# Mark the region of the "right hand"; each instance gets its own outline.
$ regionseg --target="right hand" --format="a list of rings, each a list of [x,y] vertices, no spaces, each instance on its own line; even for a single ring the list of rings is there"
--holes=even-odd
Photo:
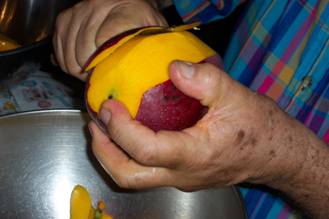
[[[82,67],[97,48],[110,38],[122,32],[135,28],[145,26],[167,26],[166,21],[157,9],[148,0],[85,0],[77,4],[71,8],[66,10],[59,15],[56,22],[56,27],[53,39],[54,48],[57,61],[63,71],[72,75],[82,80],[86,80],[87,74],[85,73],[81,74]]]
[[[89,126],[93,137],[92,144],[92,149],[97,159],[119,186],[131,189],[141,189],[165,186],[172,186],[185,191],[192,191],[217,186],[228,186],[243,182],[255,183],[269,185],[279,181],[287,184],[292,182],[303,165],[304,168],[308,144],[308,135],[303,126],[284,113],[270,98],[258,95],[230,78],[225,72],[210,64],[195,64],[180,62],[173,62],[169,68],[169,76],[174,85],[186,95],[196,99],[209,108],[208,112],[192,127],[179,131],[161,131],[155,132],[133,119],[123,104],[112,99],[105,101],[99,114],[99,118],[108,128],[103,132],[93,121]]]

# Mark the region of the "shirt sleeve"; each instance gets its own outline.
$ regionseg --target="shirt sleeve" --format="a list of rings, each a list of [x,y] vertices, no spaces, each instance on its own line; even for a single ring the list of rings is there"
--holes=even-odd
[[[184,21],[184,22],[188,22],[199,21],[202,23],[206,23],[223,18],[229,15],[233,11],[234,11],[237,6],[246,1],[247,0],[172,0],[178,12]]]

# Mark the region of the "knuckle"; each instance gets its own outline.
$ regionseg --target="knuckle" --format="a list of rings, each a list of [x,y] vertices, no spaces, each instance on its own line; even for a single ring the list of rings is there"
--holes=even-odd
[[[57,16],[56,21],[56,26],[58,26],[64,22],[67,21],[68,17],[69,19],[71,14],[71,9],[67,9],[63,11]]]
[[[82,1],[78,3],[73,6],[72,5],[72,10],[75,12],[80,11],[80,10],[86,3],[86,1]]]
[[[136,153],[136,159],[140,162],[144,164],[152,164],[154,162],[155,158],[155,154],[153,150],[150,148],[153,148],[153,146],[142,145],[138,151]]]
[[[112,174],[112,178],[115,182],[116,184],[122,188],[129,189],[133,189],[137,187],[138,186],[137,181],[138,181],[135,175]]]
[[[80,4],[84,3],[86,7],[91,7],[95,5],[96,3],[96,1],[92,0],[86,0],[82,2],[80,2]]]
[[[67,62],[67,65],[66,65],[68,73],[70,73],[72,75],[78,75],[80,71],[80,67],[76,65],[71,62]]]
[[[214,101],[220,93],[221,83],[221,73],[219,69],[213,65],[208,63],[202,65],[202,68],[200,65],[199,72],[200,74],[198,75],[199,79],[198,80],[199,84],[204,88],[204,97],[202,101],[202,103],[207,105],[208,104]]]
[[[218,81],[218,77],[217,77],[219,74],[219,69],[213,65],[209,63],[206,63],[205,66],[205,72],[204,70],[205,78],[206,78],[208,83],[215,83],[217,78]]]
[[[59,35],[63,35],[65,31],[65,30],[69,29],[68,26],[70,22],[71,18],[71,13],[72,13],[71,9],[67,9],[59,14],[56,19],[54,27],[55,27],[55,33]]]
[[[215,76],[220,70],[218,67],[213,64],[209,63],[203,63],[199,65],[199,71],[203,72],[201,73],[203,74],[207,72],[210,76],[211,75]]]

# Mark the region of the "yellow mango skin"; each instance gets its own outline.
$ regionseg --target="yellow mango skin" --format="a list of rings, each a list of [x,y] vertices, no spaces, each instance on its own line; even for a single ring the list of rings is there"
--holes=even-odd
[[[123,44],[131,39],[136,36],[144,32],[144,31],[155,30],[160,30],[164,28],[162,27],[148,27],[146,28],[140,29],[140,30],[134,33],[124,37],[117,43],[110,47],[104,50],[95,57],[92,60],[87,66],[84,70],[84,71],[88,71],[95,67],[95,66],[111,54],[119,47]]]
[[[160,31],[168,31],[175,32],[188,30],[194,28],[195,28],[200,25],[200,22],[195,22],[193,23],[187,24],[174,27],[169,27],[155,26],[145,27],[125,36],[118,42],[102,51],[90,60],[89,59],[87,63],[88,63],[83,71],[88,71],[90,70],[112,53],[119,47],[134,37],[142,34]],[[123,33],[124,34],[128,32]]]
[[[94,208],[93,210],[91,199],[89,194],[87,190],[83,187],[79,185],[77,185],[73,190],[71,195],[70,206],[71,204],[70,213],[70,219],[93,219],[94,213]]]
[[[118,47],[107,57],[97,64],[93,71],[89,80],[89,86],[87,92],[87,99],[89,107],[95,112],[98,113],[102,103],[111,96],[124,103],[133,117],[137,114],[140,102],[144,93],[151,88],[168,80],[169,80],[168,71],[168,67],[171,62],[175,60],[183,60],[195,63],[200,62],[208,57],[215,55],[216,52],[210,48],[195,36],[187,31],[180,31],[178,32],[173,32],[149,35],[143,35],[135,36]]]

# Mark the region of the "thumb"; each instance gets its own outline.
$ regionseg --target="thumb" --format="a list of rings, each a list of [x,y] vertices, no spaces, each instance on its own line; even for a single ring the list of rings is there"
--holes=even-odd
[[[175,61],[170,64],[169,69],[169,75],[174,85],[185,94],[198,100],[205,106],[209,106],[213,105],[216,101],[220,101],[221,98],[225,96],[228,91],[228,88],[233,84],[233,80],[224,72],[215,66],[209,63],[195,64],[182,61]]]

